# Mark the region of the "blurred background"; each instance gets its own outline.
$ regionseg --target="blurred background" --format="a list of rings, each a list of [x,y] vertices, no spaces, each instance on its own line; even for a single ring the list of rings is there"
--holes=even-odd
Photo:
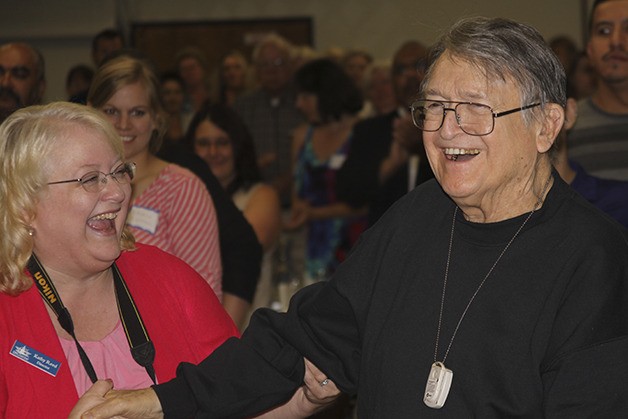
[[[65,99],[65,77],[69,68],[80,63],[91,65],[91,38],[104,28],[114,28],[124,33],[128,45],[140,49],[156,62],[160,71],[168,70],[176,51],[187,45],[199,46],[206,51],[211,61],[233,47],[248,51],[257,39],[268,32],[276,32],[298,44],[308,44],[318,51],[327,51],[334,48],[350,49],[357,48],[367,50],[377,59],[387,59],[404,40],[415,39],[429,45],[438,37],[442,30],[461,17],[481,15],[513,18],[534,25],[547,40],[558,35],[567,35],[582,46],[584,21],[587,7],[591,0],[393,0],[111,0],[2,0],[2,13],[0,17],[0,43],[19,40],[28,42],[41,50],[45,58],[48,84],[45,101]]]

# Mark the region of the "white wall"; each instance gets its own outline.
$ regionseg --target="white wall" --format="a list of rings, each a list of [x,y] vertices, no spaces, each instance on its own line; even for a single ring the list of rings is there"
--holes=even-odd
[[[316,49],[325,50],[332,46],[365,48],[377,58],[389,58],[396,48],[406,39],[417,39],[427,44],[435,42],[442,30],[461,17],[478,15],[507,17],[531,24],[547,39],[560,34],[566,34],[579,42],[581,38],[581,0],[334,0],[2,0],[3,12],[0,16],[0,43],[12,40],[24,40],[40,48],[46,59],[48,86],[46,100],[64,99],[65,74],[72,65],[79,63],[91,64],[89,53],[91,37],[103,28],[115,26],[117,21],[135,22],[277,18],[312,16],[314,24],[314,40]]]

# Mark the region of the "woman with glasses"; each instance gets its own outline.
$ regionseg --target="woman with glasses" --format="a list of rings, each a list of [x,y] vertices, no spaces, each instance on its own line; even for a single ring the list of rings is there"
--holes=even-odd
[[[152,412],[144,417],[186,417],[196,410],[208,416],[243,416],[277,402],[276,390],[285,386],[287,395],[300,382],[289,373],[298,364],[290,359],[303,353],[345,392],[357,395],[357,411],[359,418],[571,418],[628,416],[628,361],[628,241],[625,229],[574,192],[552,169],[552,146],[564,123],[565,75],[558,59],[535,28],[506,19],[476,17],[456,22],[433,47],[430,64],[413,112],[436,180],[423,183],[394,204],[379,221],[362,235],[361,240],[330,281],[311,285],[295,295],[287,313],[258,312],[240,342],[228,341],[198,366],[182,366],[175,381],[136,392],[127,392],[91,411],[98,418],[119,414],[132,418],[136,412]],[[257,375],[264,376],[264,385],[225,392]],[[248,365],[249,374],[235,378],[227,374],[232,365]]]
[[[238,332],[209,286],[193,269],[177,258],[155,247],[136,243],[125,222],[132,194],[132,181],[136,179],[135,164],[125,158],[125,151],[115,130],[101,113],[84,106],[60,102],[46,106],[25,108],[14,113],[0,128],[1,171],[0,176],[0,202],[2,239],[0,249],[0,418],[66,418],[79,397],[98,379],[111,379],[117,388],[140,388],[170,379],[181,361],[198,362],[224,341]]]
[[[82,105],[61,102],[43,106],[25,108],[14,113],[0,128],[0,148],[3,161],[0,170],[0,206],[3,237],[0,246],[0,418],[67,418],[72,408],[97,379],[109,379],[119,389],[140,388],[172,379],[180,362],[198,363],[224,341],[237,335],[237,329],[206,282],[183,261],[153,246],[135,243],[133,235],[125,226],[135,165],[125,160],[123,146],[116,132],[100,113]],[[308,364],[310,390],[300,389],[293,399],[268,417],[306,417],[336,392],[332,382],[323,389],[318,383],[326,376]]]
[[[156,154],[160,147],[166,127],[166,120],[159,96],[159,82],[151,68],[142,60],[126,56],[121,56],[105,62],[97,71],[88,94],[88,104],[102,112],[123,140],[125,159],[136,163],[136,175],[132,183],[131,209],[127,221],[129,227],[139,242],[154,245],[182,259],[197,271],[212,287],[220,300],[222,275],[217,221],[213,202],[203,182],[189,170],[162,160]]]

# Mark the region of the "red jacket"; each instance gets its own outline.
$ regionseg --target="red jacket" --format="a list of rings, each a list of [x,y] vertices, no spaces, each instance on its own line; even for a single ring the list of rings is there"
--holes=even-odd
[[[151,246],[139,245],[136,251],[124,252],[116,262],[139,310],[150,337],[155,346],[156,353],[154,365],[158,382],[164,382],[174,377],[176,368],[181,361],[198,363],[229,337],[238,335],[237,329],[209,286],[193,269],[175,257]],[[35,286],[16,297],[0,293],[0,417],[5,418],[66,418],[79,398],[64,354],[44,302]],[[9,353],[16,340],[41,353],[61,363],[56,378],[17,358]]]

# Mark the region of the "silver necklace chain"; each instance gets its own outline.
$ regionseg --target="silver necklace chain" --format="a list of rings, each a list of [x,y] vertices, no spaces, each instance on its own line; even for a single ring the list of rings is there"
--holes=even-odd
[[[539,209],[543,202],[544,196],[547,191],[553,176],[550,174],[543,191],[534,207],[517,230],[510,240],[503,249],[500,254],[474,292],[467,304],[457,323],[443,358],[442,363],[444,364],[460,326],[475,298],[505,253],[535,212]],[[455,227],[455,223],[458,210],[458,206],[456,206],[453,215],[445,273],[442,293],[434,355],[434,362],[436,362],[440,338],[447,283],[452,250]]]

